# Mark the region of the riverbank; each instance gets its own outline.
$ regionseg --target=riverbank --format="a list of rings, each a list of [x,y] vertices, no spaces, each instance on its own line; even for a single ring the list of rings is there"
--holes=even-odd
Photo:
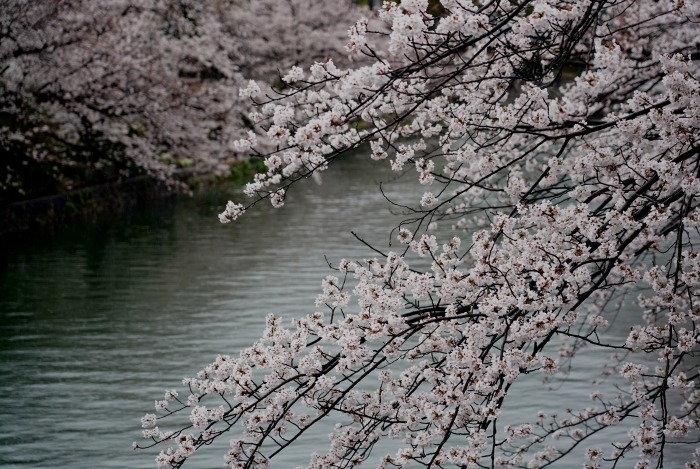
[[[131,178],[99,184],[71,191],[14,202],[0,206],[0,240],[17,238],[30,231],[52,229],[81,221],[91,221],[164,201],[168,199],[183,195],[183,191],[175,190],[162,182],[146,175],[142,175]],[[248,180],[259,168],[249,162],[241,162],[232,168],[227,178],[189,174],[184,172],[178,175],[178,179],[193,190],[225,184],[241,184]]]
[[[13,238],[31,230],[51,228],[68,224],[75,221],[92,219],[112,213],[125,211],[145,203],[166,197],[172,197],[174,193],[166,188],[163,184],[144,175],[124,180],[102,184],[68,192],[12,203],[0,208],[0,239]]]

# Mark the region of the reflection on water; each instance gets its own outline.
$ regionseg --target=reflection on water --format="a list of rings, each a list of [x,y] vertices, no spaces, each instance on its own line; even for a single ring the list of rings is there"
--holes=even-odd
[[[38,233],[21,243],[0,248],[0,465],[4,468],[152,468],[154,453],[131,452],[131,442],[140,438],[139,421],[166,388],[178,387],[183,376],[191,376],[219,353],[236,354],[262,332],[265,314],[273,311],[289,318],[310,312],[322,279],[328,272],[324,255],[335,262],[343,257],[358,259],[375,255],[353,238],[351,230],[384,247],[388,244],[386,225],[397,219],[371,181],[386,178],[386,164],[373,165],[352,160],[341,162],[324,175],[322,186],[308,181],[291,193],[289,203],[278,211],[262,205],[231,225],[220,225],[216,216],[231,193],[212,193],[91,224],[75,226],[50,235]],[[525,383],[518,389],[517,406],[521,413],[570,400],[572,393],[587,396],[590,365],[600,357],[583,355],[578,363],[585,365],[582,374],[572,376],[566,392],[542,393],[539,382]],[[277,468],[306,463],[310,452],[326,445],[324,433],[295,447]],[[191,462],[189,468],[221,467],[224,450],[210,449]],[[384,186],[387,195],[401,202],[397,187]]]

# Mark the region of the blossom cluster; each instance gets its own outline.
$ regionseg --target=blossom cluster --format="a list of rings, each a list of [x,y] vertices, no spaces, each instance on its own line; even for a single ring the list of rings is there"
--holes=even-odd
[[[313,312],[285,327],[279,317],[270,314],[262,338],[235,358],[223,356],[185,383],[198,398],[222,396],[224,413],[209,415],[196,406],[168,407],[167,412],[187,411],[204,431],[194,445],[201,449],[214,436],[238,429],[225,462],[230,467],[265,466],[319,420],[337,421],[327,452],[312,454],[309,467],[347,467],[366,461],[378,440],[395,440],[395,450],[381,457],[380,466],[543,467],[578,452],[589,467],[613,466],[636,457],[638,467],[662,466],[673,448],[699,442],[697,378],[700,258],[694,248],[699,236],[700,84],[694,46],[699,9],[690,2],[599,1],[443,2],[437,11],[425,0],[385,2],[378,16],[390,31],[375,43],[367,21],[351,27],[348,51],[363,54],[370,62],[346,69],[326,60],[306,69],[298,66],[283,77],[290,89],[259,104],[257,123],[280,144],[274,152],[260,152],[268,169],[245,188],[254,203],[267,198],[277,207],[296,180],[327,169],[349,149],[365,144],[368,158],[387,161],[395,172],[416,174],[422,189],[414,195],[407,218],[394,232],[401,249],[363,260],[343,260],[324,281]],[[569,409],[541,411],[529,421],[504,425],[514,383],[535,375],[548,384],[567,376],[584,346],[611,353],[588,406],[575,401]],[[630,430],[607,446],[586,446],[588,438],[622,424]],[[160,457],[177,468],[189,451],[188,441]],[[623,314],[634,325],[624,338],[609,333],[609,327]],[[434,224],[455,231],[441,242],[444,230],[428,231]],[[688,465],[698,464],[698,454],[689,454]],[[155,437],[152,444],[174,440]]]

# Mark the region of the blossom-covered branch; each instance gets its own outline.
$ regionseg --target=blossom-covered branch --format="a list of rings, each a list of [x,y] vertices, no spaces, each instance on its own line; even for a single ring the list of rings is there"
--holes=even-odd
[[[189,412],[191,426],[167,432],[159,428],[168,420],[150,413],[144,420],[144,435],[153,445],[170,444],[157,458],[160,467],[179,467],[195,452],[223,434],[234,435],[225,462],[230,467],[265,467],[320,420],[337,422],[327,452],[311,454],[309,467],[351,467],[366,460],[379,440],[395,440],[395,451],[375,457],[380,467],[545,467],[575,456],[588,467],[614,467],[632,459],[638,467],[663,467],[669,455],[698,444],[698,341],[700,257],[694,247],[698,241],[700,180],[698,45],[696,32],[700,11],[693,2],[601,1],[562,1],[478,2],[407,0],[384,3],[380,15],[391,33],[375,32],[364,19],[351,28],[347,51],[370,62],[347,69],[328,61],[293,69],[282,78],[289,87],[269,95],[252,85],[244,91],[260,105],[254,121],[278,149],[271,152],[257,147],[261,132],[236,143],[259,154],[268,169],[245,188],[252,202],[230,202],[220,219],[229,222],[263,199],[278,207],[299,179],[326,169],[336,159],[367,142],[368,159],[387,160],[395,172],[415,172],[425,190],[415,198],[405,221],[394,230],[402,248],[365,261],[340,261],[337,276],[326,277],[314,311],[285,328],[278,316],[270,315],[262,338],[235,358],[224,354],[186,383],[190,397],[182,400],[171,393],[156,406],[170,413]],[[532,375],[563,383],[584,346],[613,353],[605,372],[613,377],[593,388],[590,403],[572,402],[568,409],[545,409],[526,422],[511,423],[506,412],[514,384]],[[597,435],[624,424],[629,429],[606,447],[587,444]],[[622,340],[606,331],[617,316],[625,314],[634,326]],[[445,241],[427,229],[436,225],[455,230]],[[698,467],[700,454],[685,451],[689,467]]]

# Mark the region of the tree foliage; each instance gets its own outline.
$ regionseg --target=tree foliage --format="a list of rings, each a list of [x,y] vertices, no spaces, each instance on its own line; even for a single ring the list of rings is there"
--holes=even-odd
[[[313,10],[299,0],[272,1],[222,0],[194,1],[186,0],[32,1],[4,0],[0,2],[0,149],[4,155],[0,171],[0,188],[8,199],[61,191],[96,182],[145,173],[172,184],[173,171],[183,168],[198,173],[224,174],[242,156],[230,147],[230,142],[245,135],[251,104],[237,95],[244,77],[278,82],[278,72],[301,62],[321,60],[344,46],[344,33],[334,26],[358,14],[350,2],[320,1]]]
[[[441,1],[440,9],[423,0],[385,2],[379,15],[391,32],[374,32],[363,19],[349,30],[348,52],[370,62],[346,69],[328,61],[288,71],[281,91],[264,95],[254,83],[242,90],[258,104],[257,130],[235,144],[259,154],[268,170],[245,188],[250,202],[229,203],[219,219],[230,222],[264,199],[280,207],[290,187],[358,147],[365,148],[369,158],[387,161],[396,172],[415,172],[425,191],[407,210],[406,220],[392,231],[402,248],[366,260],[340,260],[336,274],[326,277],[315,311],[285,326],[279,317],[270,314],[263,336],[236,358],[223,354],[186,383],[186,396],[171,390],[142,421],[147,445],[170,445],[157,457],[159,467],[179,467],[198,450],[223,435],[231,436],[227,467],[266,467],[308,430],[326,419],[336,423],[326,452],[311,454],[309,467],[351,467],[367,459],[378,441],[395,440],[395,452],[372,455],[381,467],[547,467],[571,455],[587,467],[661,467],[683,447],[690,467],[698,467],[698,369],[700,257],[694,247],[698,241],[700,172],[697,2],[632,0]],[[532,374],[567,387],[566,374],[576,367],[577,354],[608,350],[612,356],[605,368],[611,379],[592,386],[589,403],[571,402],[569,409],[544,409],[526,421],[504,425],[514,384]],[[606,333],[607,326],[622,314],[635,325],[622,340]],[[588,441],[618,425],[628,429],[605,446],[589,446]],[[190,425],[165,431],[169,417],[188,413]],[[454,233],[442,241],[429,229],[435,225],[453,227]],[[272,152],[259,145],[266,138],[277,146]]]

